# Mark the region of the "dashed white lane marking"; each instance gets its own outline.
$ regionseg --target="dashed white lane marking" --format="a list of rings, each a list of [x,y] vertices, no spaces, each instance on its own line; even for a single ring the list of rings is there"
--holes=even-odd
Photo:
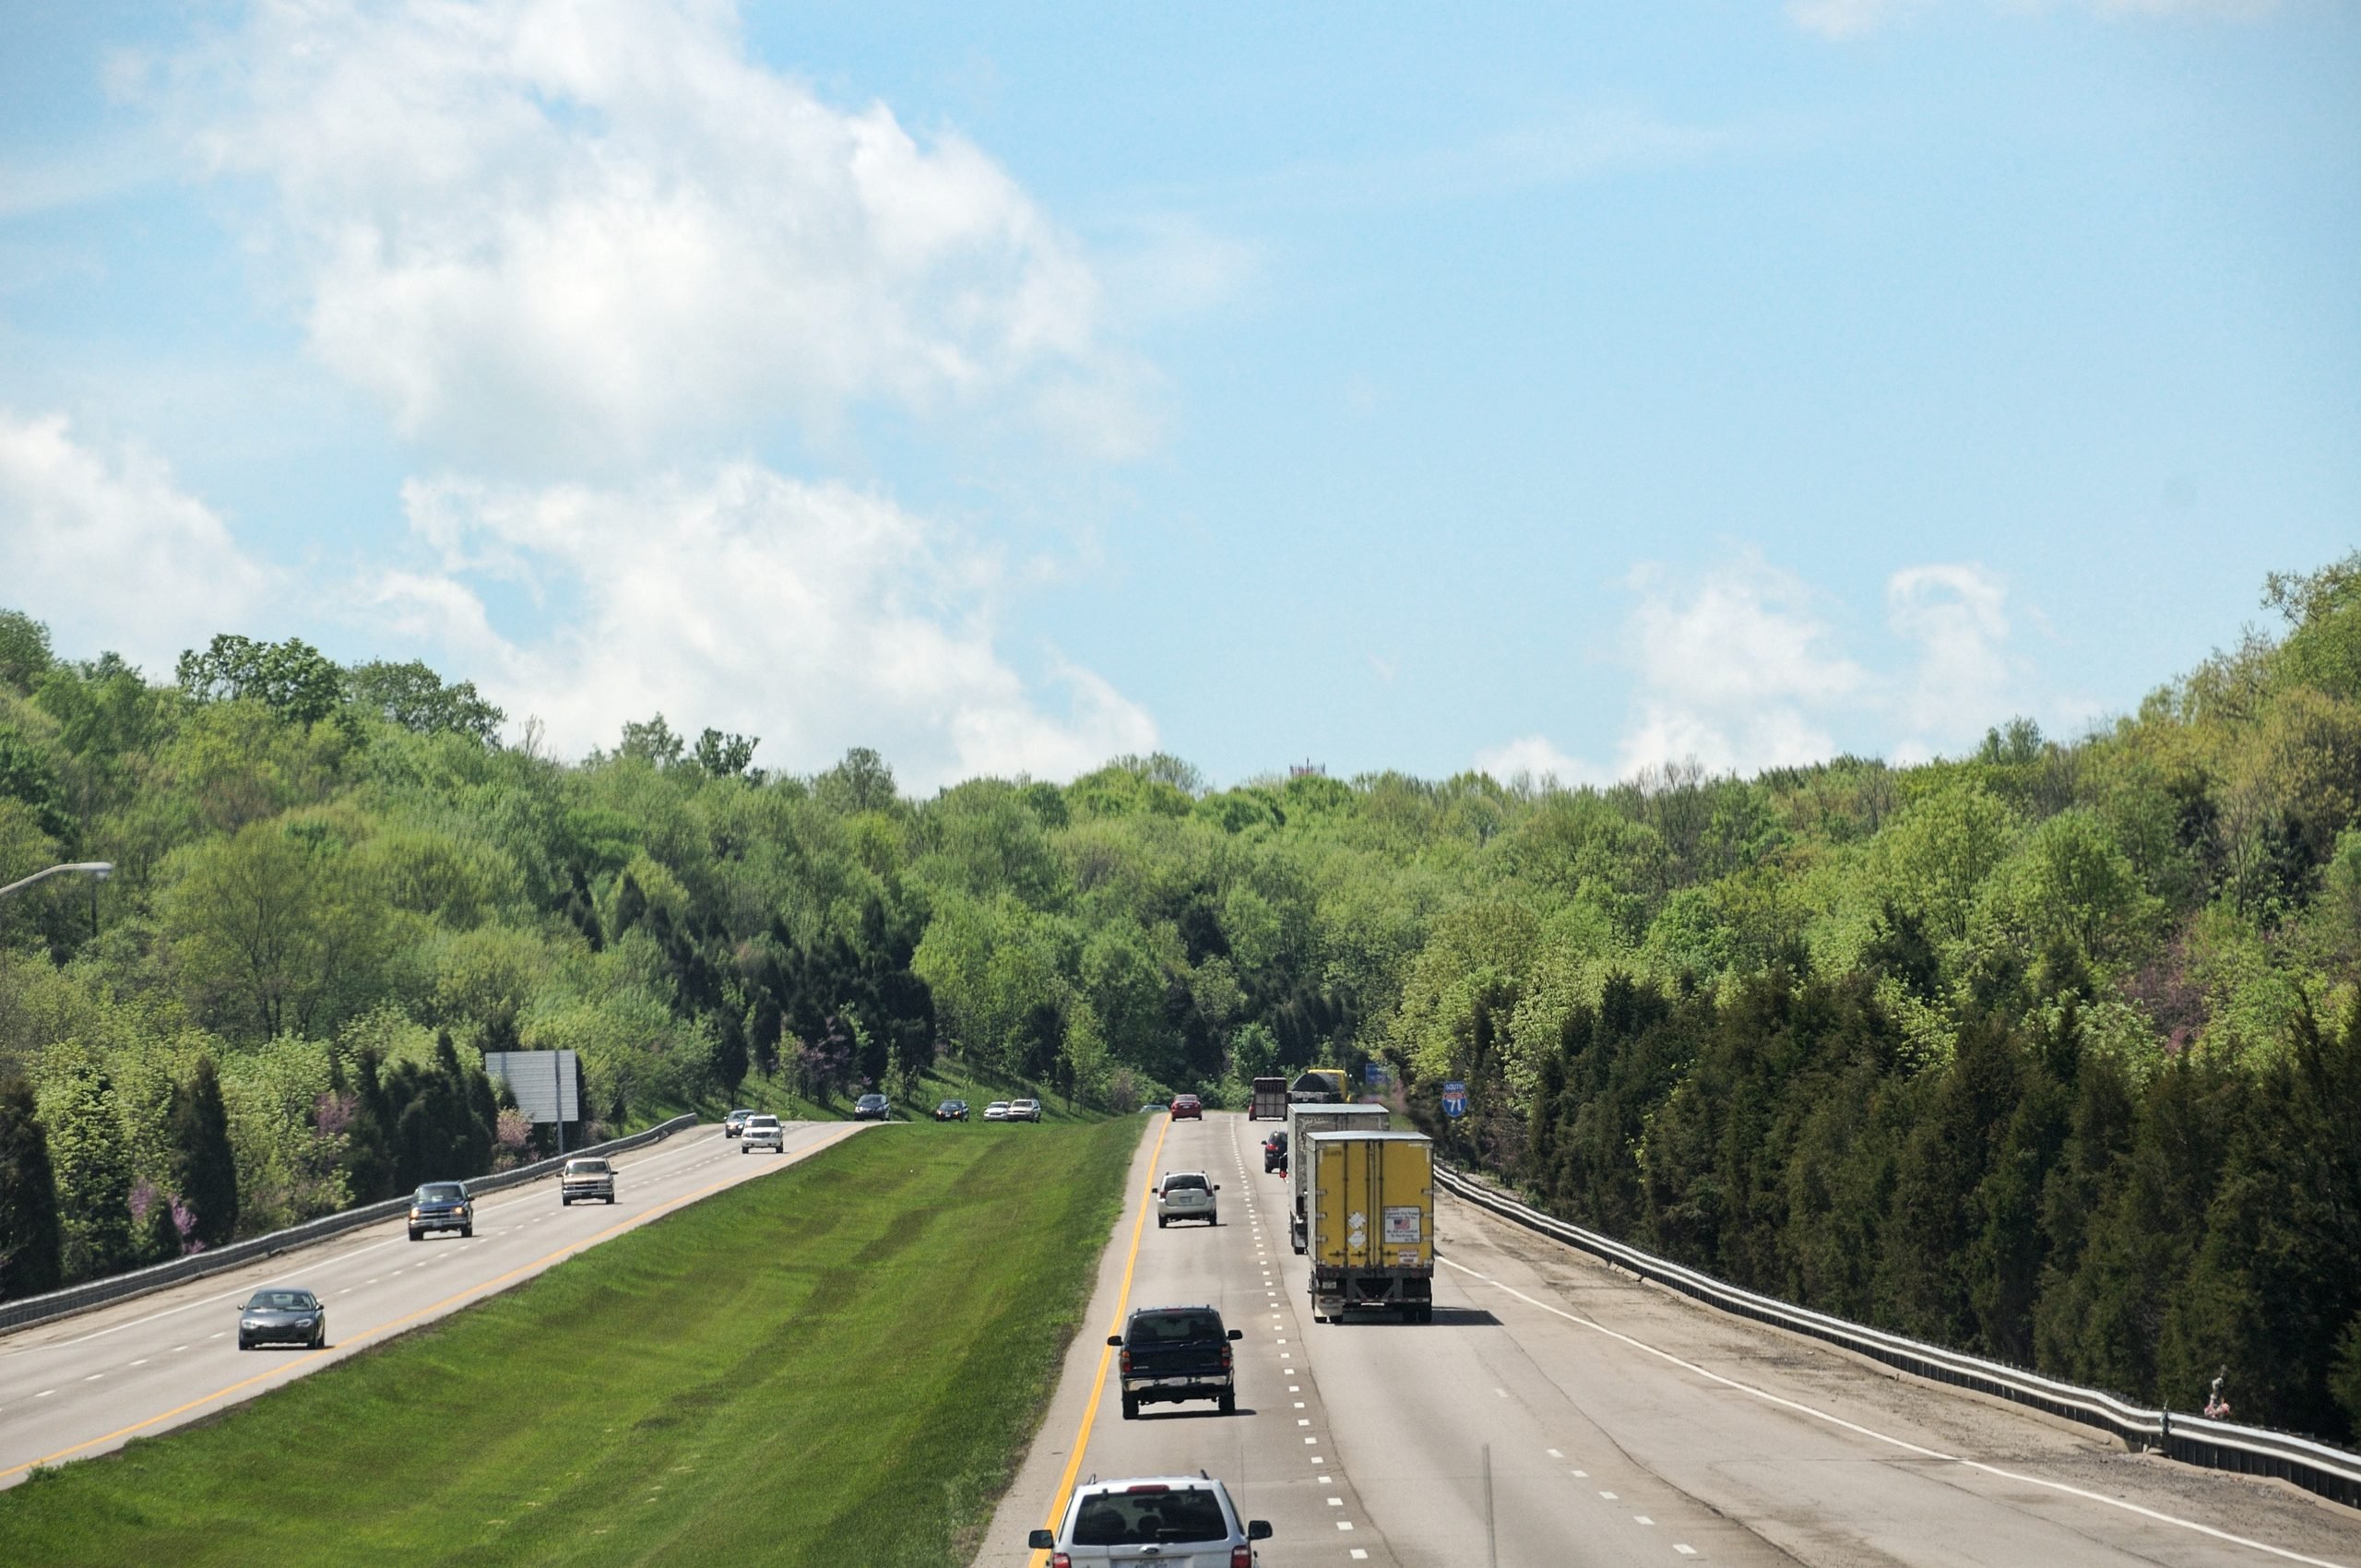
[[[87,1375],[82,1381],[89,1382],[99,1381],[104,1378],[106,1374],[102,1372]]]
[[[2344,1568],[2341,1564],[2243,1537],[2193,1521],[2061,1482],[1931,1449],[1885,1433],[1712,1371],[1584,1316],[1548,1303],[1446,1257],[1438,1261],[1547,1313],[1585,1327],[1724,1386],[1857,1434],[1928,1458],[1955,1464],[2000,1479],[2050,1490],[2313,1568]]]
[[[185,1343],[172,1348],[174,1354],[189,1348]]]
[[[1604,1500],[1613,1501],[1618,1500],[1618,1495],[1615,1491],[1601,1490],[1598,1495]]]
[[[1654,1522],[1651,1516],[1642,1515],[1634,1515],[1634,1521],[1641,1526],[1653,1526]]]
[[[128,1364],[133,1367],[143,1366],[148,1363],[150,1358],[142,1358]]]
[[[1587,1471],[1580,1469],[1570,1469],[1569,1475],[1577,1479],[1587,1479]]]
[[[1344,1505],[1342,1498],[1331,1496],[1325,1500],[1328,1506],[1335,1507],[1340,1507]]]
[[[1355,1526],[1352,1521],[1347,1520],[1339,1520],[1335,1522],[1339,1532],[1354,1530]]]
[[[1673,1550],[1685,1556],[1692,1556],[1697,1555],[1695,1548],[1684,1543],[1675,1543]]]
[[[34,1396],[35,1398],[42,1398],[50,1396],[56,1392],[53,1388],[41,1391]]]
[[[1368,1556],[1366,1550],[1359,1549],[1352,1549],[1349,1553],[1350,1559],[1358,1561],[1366,1560]]]
[[[1494,1390],[1496,1396],[1504,1399],[1509,1397],[1507,1391],[1501,1387],[1496,1386]]]
[[[1544,1451],[1551,1457],[1557,1459],[1561,1459],[1565,1456],[1559,1449],[1549,1448]]]

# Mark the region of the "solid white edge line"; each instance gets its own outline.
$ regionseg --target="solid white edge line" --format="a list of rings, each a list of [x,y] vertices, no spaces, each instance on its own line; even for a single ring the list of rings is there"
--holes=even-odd
[[[2315,1558],[2065,1483],[1940,1452],[1875,1430],[1714,1372],[1579,1314],[1550,1304],[1445,1257],[1439,1261],[1535,1307],[1590,1329],[1734,1390],[1919,1455],[1968,1467],[2001,1479],[2042,1487],[2314,1568],[2348,1568],[2329,1560]]]

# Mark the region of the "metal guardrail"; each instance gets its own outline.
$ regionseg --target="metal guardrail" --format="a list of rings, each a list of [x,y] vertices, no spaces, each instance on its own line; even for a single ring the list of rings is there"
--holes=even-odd
[[[333,1213],[274,1232],[130,1272],[13,1301],[0,1301],[0,1334],[49,1322],[242,1265],[286,1251],[300,1248],[355,1228],[406,1215],[411,1199],[401,1197]],[[674,1118],[634,1134],[508,1170],[467,1180],[471,1195],[499,1191],[556,1173],[569,1158],[621,1153],[647,1146],[699,1123],[694,1114]]]
[[[1917,1376],[1986,1393],[2108,1431],[2135,1450],[2151,1450],[2204,1467],[2277,1477],[2347,1505],[2361,1505],[2361,1455],[2294,1434],[2134,1406],[2115,1396],[2011,1366],[1914,1340],[1742,1289],[1546,1215],[1513,1195],[1438,1162],[1436,1177],[1445,1191],[1477,1206],[1716,1308],[1830,1343]]]

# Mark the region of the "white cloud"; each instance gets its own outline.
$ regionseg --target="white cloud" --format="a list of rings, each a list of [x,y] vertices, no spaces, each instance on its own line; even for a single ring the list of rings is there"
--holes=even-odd
[[[1626,775],[1651,765],[1693,758],[1712,769],[1752,769],[1826,756],[1833,747],[1822,716],[1862,693],[1871,680],[1858,665],[1830,649],[1831,633],[1804,582],[1750,553],[1710,576],[1687,597],[1676,597],[1653,572],[1637,577],[1643,595],[1630,624],[1640,674],[1636,721],[1620,746],[1619,771]]]
[[[1095,271],[1003,169],[955,133],[915,137],[883,103],[845,111],[748,57],[731,6],[700,0],[498,0],[476,5],[264,4],[247,29],[184,75],[213,168],[261,178],[270,194],[256,246],[287,272],[314,354],[384,402],[403,434],[469,462],[512,465],[646,457],[671,435],[736,435],[788,417],[825,436],[855,409],[875,402],[974,422],[1026,422],[1106,454],[1133,450],[1152,437],[1136,392],[1142,373],[1108,339]]]
[[[2243,20],[2265,15],[2276,8],[2274,0],[2001,0],[2006,9],[2023,12],[2080,7],[2108,17],[2158,18],[2183,17]],[[1838,42],[1857,38],[1876,30],[1905,14],[1928,7],[1933,0],[1788,0],[1787,14],[1797,26]]]
[[[1596,765],[1563,753],[1545,736],[1535,734],[1513,739],[1504,744],[1478,751],[1473,762],[1477,770],[1504,783],[1528,782],[1544,786],[1556,785],[1568,787],[1608,782],[1605,770]]]
[[[2005,647],[2011,628],[2005,611],[2006,588],[1997,575],[1977,564],[1956,564],[1915,566],[1893,573],[1887,586],[1889,623],[1895,635],[1918,647],[1917,664],[1894,695],[1894,712],[1918,737],[1929,737],[1934,744],[1970,733],[2003,716],[2017,672]]]
[[[1756,770],[1826,759],[1845,743],[1880,750],[1880,744],[1897,762],[1913,762],[1960,749],[2021,707],[2023,664],[2010,654],[2006,586],[1996,574],[1975,564],[1927,564],[1902,568],[1889,576],[1885,594],[1888,626],[1907,652],[1893,668],[1871,669],[1841,651],[1834,607],[1801,580],[1748,552],[1691,587],[1673,586],[1657,568],[1643,568],[1632,579],[1639,597],[1624,626],[1636,679],[1612,769],[1580,762],[1537,733],[1478,754],[1476,766],[1498,778],[1554,775],[1568,783],[1630,778],[1664,764],[1693,761],[1714,772]]]
[[[382,574],[366,590],[375,618],[409,637],[428,637],[468,658],[481,684],[518,718],[540,717],[562,750],[612,744],[622,722],[663,710],[678,729],[711,726],[760,735],[765,766],[805,771],[827,765],[851,744],[875,745],[908,786],[925,789],[979,772],[1068,778],[1121,753],[1153,751],[1157,731],[1145,713],[1090,671],[1059,664],[1050,672],[1062,712],[1044,705],[996,647],[994,567],[986,557],[955,551],[891,503],[836,485],[808,485],[742,462],[696,485],[664,481],[624,489],[494,487],[457,481],[408,485],[404,495],[414,531],[443,558],[440,570]],[[575,607],[560,632],[514,642],[492,627],[476,580],[503,576]]]
[[[154,674],[168,673],[177,654],[223,630],[244,629],[266,609],[277,575],[242,552],[217,514],[178,488],[163,461],[134,446],[104,454],[75,440],[62,414],[26,419],[0,410],[0,603],[49,623],[60,649],[83,656],[102,648],[119,651]]]

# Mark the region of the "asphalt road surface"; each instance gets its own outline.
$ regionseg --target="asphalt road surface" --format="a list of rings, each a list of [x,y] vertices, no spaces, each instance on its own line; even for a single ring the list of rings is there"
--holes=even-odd
[[[1304,1264],[1288,1249],[1281,1180],[1261,1174],[1262,1124],[1215,1115],[1148,1130],[1096,1293],[1043,1430],[982,1544],[979,1564],[1040,1562],[1024,1545],[1075,1478],[1207,1472],[1228,1483],[1246,1515],[1273,1522],[1264,1564],[1395,1564],[1409,1568],[1539,1568],[1694,1562],[2005,1568],[2361,1562],[2361,1515],[2279,1483],[2195,1469],[2123,1449],[2073,1425],[1904,1377],[1817,1343],[1717,1313],[1446,1197],[1437,1205],[1442,1262],[1431,1325],[1371,1317],[1335,1325],[1310,1321]],[[1224,1419],[1209,1404],[1153,1407],[1123,1421],[1103,1341],[1129,1307],[1211,1301],[1240,1329],[1238,1413]],[[1194,1170],[1220,1182],[1221,1226],[1156,1228],[1146,1193],[1158,1172]]]
[[[737,1182],[759,1177],[853,1134],[859,1123],[789,1123],[786,1155],[745,1154],[715,1125],[697,1127],[616,1158],[617,1202],[561,1206],[554,1177],[488,1195],[479,1203],[473,1237],[436,1234],[412,1244],[402,1219],[360,1228],[310,1247],[79,1315],[0,1336],[0,1488],[16,1484],[31,1467],[89,1457],[218,1411],[507,1288],[587,1248]],[[255,1289],[274,1283],[311,1289],[326,1306],[331,1342],[326,1350],[235,1348],[238,1309]]]

